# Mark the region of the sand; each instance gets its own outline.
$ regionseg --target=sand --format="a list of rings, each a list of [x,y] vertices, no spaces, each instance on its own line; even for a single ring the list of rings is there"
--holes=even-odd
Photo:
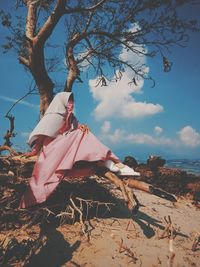
[[[63,236],[69,245],[71,255],[69,260],[59,266],[104,267],[115,267],[134,266],[151,267],[162,266],[187,267],[189,266],[196,267],[200,266],[200,244],[197,246],[196,251],[192,251],[192,247],[195,237],[200,231],[200,212],[191,202],[183,198],[179,198],[176,204],[171,203],[165,200],[140,191],[135,192],[142,205],[137,215],[132,219],[125,213],[122,217],[94,218],[90,221],[94,229],[88,225],[90,232],[89,239],[87,234],[81,236],[77,230],[80,228],[79,222],[72,226],[66,225],[61,226],[57,229]],[[168,219],[169,215],[176,233],[172,240],[168,237],[166,232],[166,237],[161,238],[165,228],[168,225],[164,218]],[[171,253],[168,246],[171,241]]]

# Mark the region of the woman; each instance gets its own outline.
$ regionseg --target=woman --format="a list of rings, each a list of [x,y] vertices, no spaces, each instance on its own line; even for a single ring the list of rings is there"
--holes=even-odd
[[[127,166],[121,163],[119,159],[103,144],[90,132],[88,127],[79,123],[73,113],[74,103],[73,94],[68,92],[63,92],[57,94],[52,101],[44,115],[30,135],[28,140],[28,144],[33,147],[31,152],[25,153],[25,156],[33,156],[39,153],[39,157],[34,167],[32,175],[29,182],[29,187],[23,196],[20,203],[20,208],[24,208],[44,202],[52,193],[63,178],[65,176],[72,177],[83,177],[91,175],[95,172],[94,164],[92,164],[88,167],[77,168],[77,163],[83,162],[100,163],[112,171],[119,175],[130,175],[139,176],[140,174]]]

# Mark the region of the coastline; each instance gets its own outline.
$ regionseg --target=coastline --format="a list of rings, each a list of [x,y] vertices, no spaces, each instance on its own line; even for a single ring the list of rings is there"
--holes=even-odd
[[[165,167],[172,169],[179,169],[188,173],[186,174],[191,174],[193,175],[200,176],[200,159],[184,159],[186,158],[179,159],[173,158],[175,159],[166,159],[166,162],[164,166]],[[146,164],[147,160],[143,159],[142,160],[138,159],[138,163],[141,164]]]
[[[193,174],[199,176],[200,176],[200,159],[169,159],[171,160],[167,160],[165,166],[171,168],[177,168],[187,172],[189,174]]]

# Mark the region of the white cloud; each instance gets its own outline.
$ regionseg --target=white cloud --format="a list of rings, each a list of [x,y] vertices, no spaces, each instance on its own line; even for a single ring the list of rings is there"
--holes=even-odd
[[[136,83],[129,84],[133,77],[133,72],[126,67],[124,73],[123,71],[121,79],[116,82],[111,81],[107,81],[107,86],[96,86],[97,84],[98,78],[93,80],[89,80],[90,91],[92,94],[93,98],[97,101],[97,105],[94,111],[94,115],[96,119],[103,119],[115,117],[122,118],[128,118],[128,119],[144,117],[153,115],[163,111],[163,107],[159,104],[148,103],[144,102],[137,102],[131,94],[142,93],[142,89],[144,84],[144,79],[140,78],[137,79]],[[142,71],[147,74],[150,70],[145,66],[146,60],[144,55],[140,53],[134,53],[122,47],[122,51],[119,57],[121,59],[135,65],[135,67],[143,66]],[[140,28],[136,22],[130,30],[134,32]],[[145,48],[138,45],[134,48],[140,52],[144,52]],[[115,79],[114,75],[112,80],[116,80]]]
[[[130,80],[127,73],[123,73],[122,79],[117,82],[108,82],[108,86],[101,87],[96,87],[96,79],[89,81],[90,90],[94,99],[99,102],[96,107],[94,111],[94,115],[96,119],[104,119],[113,117],[117,116],[123,118],[136,118],[143,117],[156,114],[163,111],[163,107],[159,104],[148,103],[144,102],[136,102],[132,96],[132,92],[133,93],[140,91],[143,85],[144,81],[142,80],[138,81],[138,85],[137,86],[133,84],[129,84]]]
[[[126,134],[125,130],[120,129],[116,129],[113,134],[111,134],[110,133],[109,138],[112,143],[119,143],[124,140],[125,134]]]
[[[174,143],[170,138],[164,137],[152,136],[148,134],[142,133],[129,133],[127,132],[123,129],[115,129],[114,132],[102,132],[101,137],[104,141],[109,141],[107,142],[118,144],[122,142],[126,143],[127,144],[138,144],[142,145],[161,146],[169,146],[173,145],[174,147]]]
[[[161,134],[163,131],[163,129],[161,127],[157,126],[155,126],[154,131],[157,136]]]
[[[178,133],[180,139],[183,144],[187,146],[192,147],[200,146],[200,133],[199,133],[194,129],[190,126],[188,125],[181,129]]]
[[[175,138],[168,138],[167,136],[163,136],[163,129],[157,125],[154,129],[155,135],[152,135],[144,133],[138,133],[128,132],[124,129],[119,128],[111,131],[111,123],[104,122],[101,129],[102,129],[101,133],[100,138],[103,142],[115,145],[123,145],[121,144],[130,145],[140,145],[156,147],[164,147],[172,149],[176,149],[177,151],[184,148],[183,143],[187,147],[195,148],[200,146],[200,134],[194,129],[190,126],[186,126],[178,132],[179,139]],[[104,130],[104,126],[105,128],[107,130]]]
[[[112,143],[115,144],[119,144],[119,143],[124,141],[125,140],[126,132],[126,131],[121,129],[117,129],[115,130],[114,131],[114,132],[103,133],[102,131],[100,138],[100,139],[106,142]]]
[[[110,131],[111,127],[110,121],[104,121],[104,122],[101,128],[101,132],[104,133],[108,133]]]
[[[19,105],[24,105],[38,110],[39,109],[39,105],[33,104],[27,101],[23,100],[20,101],[16,104]],[[10,103],[15,103],[20,99],[17,99],[13,98],[0,95],[0,99],[4,100],[5,101],[12,102]]]
[[[125,104],[124,109],[123,107],[121,114],[122,112],[123,117],[130,118],[137,118],[146,116],[153,115],[162,111],[163,111],[163,107],[161,105],[157,104],[148,103],[144,102],[135,102],[132,98],[132,101],[128,101]]]
[[[151,136],[147,134],[140,133],[138,134],[130,134],[127,136],[127,140],[129,143],[142,144],[156,145],[157,143],[156,139],[155,139]]]
[[[166,137],[159,137],[161,138],[156,137],[156,138],[150,135],[142,133],[138,133],[140,134],[131,134],[127,136],[127,139],[130,143],[135,144],[133,143],[138,144],[155,145],[157,146],[162,145],[171,145],[173,144],[172,140]]]

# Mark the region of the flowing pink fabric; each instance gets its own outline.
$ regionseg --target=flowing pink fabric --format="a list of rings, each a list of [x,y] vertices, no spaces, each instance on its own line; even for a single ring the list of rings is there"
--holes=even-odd
[[[120,161],[115,155],[90,132],[84,134],[78,127],[78,122],[72,112],[73,110],[73,102],[69,101],[67,107],[65,121],[59,131],[59,133],[55,139],[42,136],[43,143],[42,150],[36,163],[33,170],[32,176],[29,181],[29,186],[22,198],[20,204],[20,208],[25,208],[44,202],[51,195],[63,178],[64,176],[75,177],[87,177],[95,172],[93,166],[77,169],[74,164],[81,161],[92,162],[106,161],[107,159],[111,159],[116,163]],[[38,142],[40,142],[41,137],[38,137]]]
[[[116,162],[119,162],[119,159],[103,144],[90,132],[85,135],[80,129],[76,129],[76,130],[69,132],[65,135],[58,135],[56,139],[43,145],[42,151],[36,163],[31,177],[29,183],[29,187],[22,198],[20,205],[20,208],[25,208],[46,201],[47,199],[52,193],[63,178],[64,176],[63,172],[65,169],[65,175],[72,177],[82,176],[86,176],[90,175],[96,171],[90,168],[76,170],[74,167],[74,164],[79,161],[90,161],[88,162],[104,161],[108,159],[111,159]]]

